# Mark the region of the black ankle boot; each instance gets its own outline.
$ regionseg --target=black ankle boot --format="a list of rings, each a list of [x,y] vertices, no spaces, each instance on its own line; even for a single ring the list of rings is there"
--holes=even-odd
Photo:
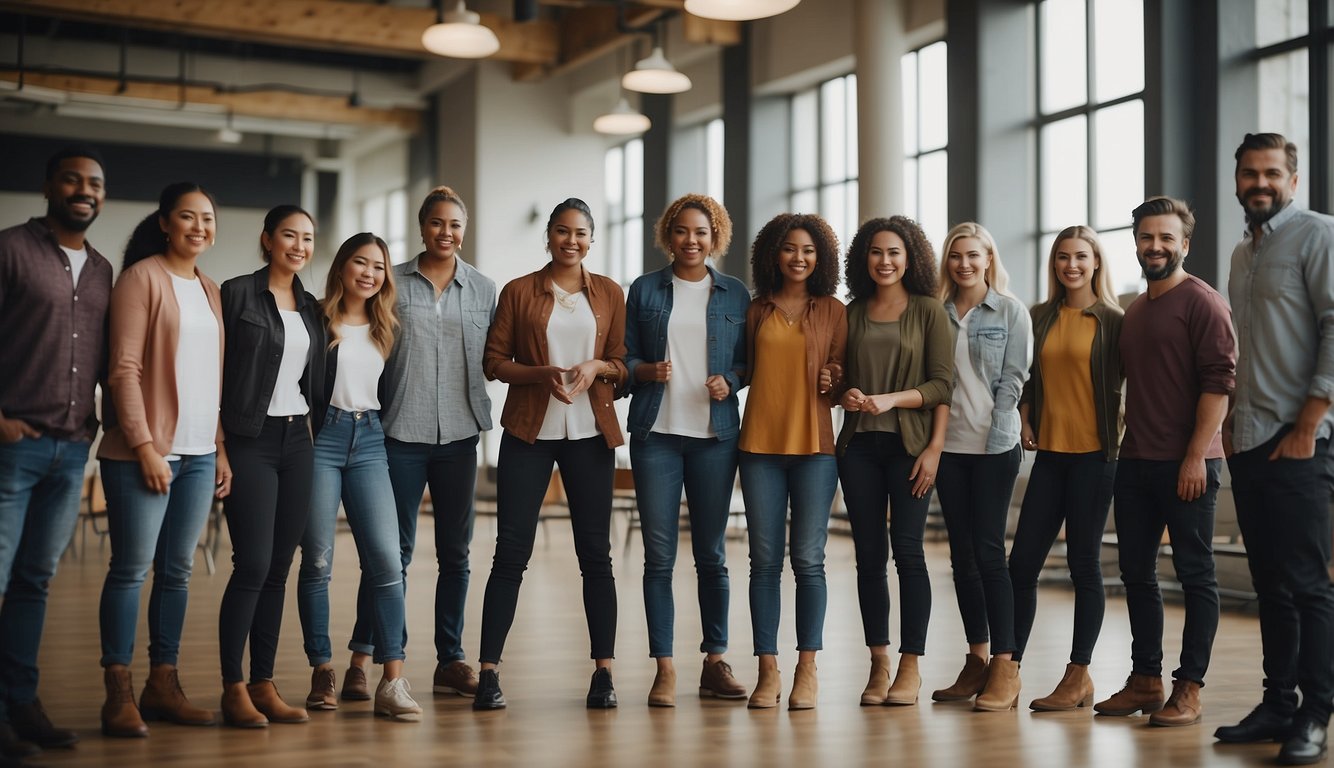
[[[483,669],[480,673],[476,693],[471,707],[476,711],[502,709],[506,707],[507,703],[499,685],[498,672],[494,669]]]
[[[610,668],[598,668],[593,674],[586,702],[587,709],[609,709],[617,707],[617,698],[614,690]]]

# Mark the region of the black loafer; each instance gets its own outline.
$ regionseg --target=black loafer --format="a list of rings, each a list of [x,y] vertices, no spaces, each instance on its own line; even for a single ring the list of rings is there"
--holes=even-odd
[[[21,704],[9,703],[9,721],[14,731],[21,739],[34,744],[43,749],[62,748],[72,747],[80,740],[76,731],[55,727],[46,714],[39,698],[31,702]]]
[[[1247,743],[1286,740],[1292,731],[1292,716],[1279,711],[1271,704],[1261,703],[1236,725],[1218,727],[1214,734],[1215,738],[1224,743]]]
[[[610,669],[606,668],[598,668],[593,674],[586,702],[587,709],[609,709],[618,707],[617,698],[614,689]]]
[[[498,672],[494,669],[482,669],[479,676],[476,693],[473,699],[472,707],[475,711],[494,710],[506,708],[507,703],[499,685]]]
[[[1282,765],[1305,765],[1324,761],[1327,754],[1327,725],[1301,719],[1294,728],[1292,733],[1283,744],[1278,756],[1277,762]]]

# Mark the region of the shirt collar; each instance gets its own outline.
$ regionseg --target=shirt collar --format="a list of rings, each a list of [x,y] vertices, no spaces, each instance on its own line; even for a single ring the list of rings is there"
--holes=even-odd
[[[1297,208],[1293,201],[1289,201],[1281,210],[1261,225],[1261,228],[1265,235],[1269,235],[1275,230],[1294,217],[1297,213]],[[1248,223],[1245,229],[1243,239],[1248,240],[1253,239],[1253,233]]]
[[[450,282],[459,287],[463,287],[466,283],[465,266],[466,262],[463,261],[456,256],[456,266],[454,274]],[[420,261],[426,252],[422,252],[412,259],[408,264],[410,274],[416,274],[429,282],[433,282],[420,270]]]

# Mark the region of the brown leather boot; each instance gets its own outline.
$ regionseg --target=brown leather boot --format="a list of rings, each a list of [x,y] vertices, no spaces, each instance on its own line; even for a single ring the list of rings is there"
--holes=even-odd
[[[281,697],[272,680],[266,680],[247,685],[247,691],[255,708],[265,715],[269,722],[276,723],[291,724],[306,723],[309,719],[309,715],[305,709],[290,706]]]
[[[1030,708],[1037,711],[1060,711],[1089,706],[1093,702],[1094,688],[1088,673],[1087,665],[1068,663],[1064,676],[1051,695],[1034,700],[1030,704]]]
[[[648,696],[648,707],[675,707],[676,676],[674,667],[659,667],[656,673],[654,681]]]
[[[267,727],[269,723],[268,719],[254,706],[245,683],[239,681],[230,683],[224,683],[224,691],[221,701],[221,706],[223,721],[229,726],[241,728],[258,728]]]
[[[1170,727],[1197,724],[1202,718],[1202,706],[1200,700],[1200,685],[1192,680],[1174,680],[1172,693],[1160,711],[1151,715],[1149,721],[1151,725]]]
[[[970,699],[982,691],[987,681],[988,670],[987,661],[972,653],[967,653],[965,659],[965,663],[955,682],[947,688],[934,691],[931,698],[935,701],[958,701]]]
[[[165,720],[179,725],[212,726],[217,722],[212,711],[193,706],[186,697],[180,685],[177,670],[174,665],[160,664],[150,666],[150,673],[140,698],[139,707],[144,721]]]
[[[758,679],[748,701],[748,708],[773,708],[778,705],[781,695],[781,676],[776,666],[770,667],[761,664],[759,668]]]
[[[1148,715],[1163,709],[1164,689],[1160,676],[1131,673],[1122,689],[1110,697],[1094,705],[1095,712],[1107,716],[1127,716],[1139,710]]]
[[[868,682],[861,696],[860,704],[864,706],[877,706],[883,704],[888,693],[890,682],[890,657],[886,654],[872,654],[871,659],[871,668]]]
[[[799,661],[794,674],[794,681],[789,700],[789,710],[806,710],[815,708],[818,698],[818,683],[817,670],[814,660],[810,661]]]
[[[133,689],[130,671],[125,665],[111,665],[104,669],[104,683],[106,691],[106,699],[101,712],[102,733],[107,737],[141,738],[148,736],[148,729],[141,716],[133,698]]]
[[[973,710],[978,711],[1007,711],[1017,706],[1021,685],[1018,662],[1007,659],[992,658],[987,670],[986,684],[975,700]]]
[[[901,654],[897,671],[893,683],[888,690],[883,703],[887,705],[915,705],[918,700],[921,681],[918,665],[918,656],[911,654]]]

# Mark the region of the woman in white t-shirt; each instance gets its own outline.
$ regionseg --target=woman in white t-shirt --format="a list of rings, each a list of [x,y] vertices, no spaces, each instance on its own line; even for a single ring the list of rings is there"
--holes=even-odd
[[[314,475],[310,516],[302,542],[302,560],[298,599],[307,655],[322,662],[315,664],[307,709],[337,709],[328,625],[329,609],[328,592],[339,503],[343,506],[357,546],[365,588],[359,591],[358,616],[373,617],[375,636],[374,662],[384,666],[384,674],[375,694],[375,713],[403,721],[419,721],[422,710],[409,694],[408,680],[403,676],[405,616],[398,520],[380,416],[379,383],[399,325],[396,309],[396,291],[386,243],[370,232],[355,234],[341,245],[329,269],[322,305],[329,339],[325,370],[326,401],[315,404],[315,420],[321,424],[315,443]]]

